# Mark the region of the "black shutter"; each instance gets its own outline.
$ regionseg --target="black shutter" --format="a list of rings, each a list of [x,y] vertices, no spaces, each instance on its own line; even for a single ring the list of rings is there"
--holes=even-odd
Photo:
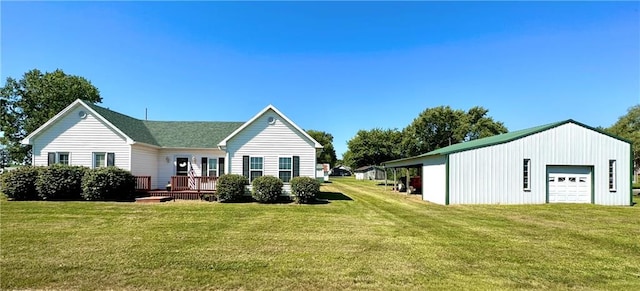
[[[107,153],[107,166],[114,166],[115,164],[115,153]]]
[[[218,176],[221,176],[225,174],[225,167],[224,169],[225,163],[225,158],[222,158],[222,157],[218,159]]]
[[[249,156],[243,156],[243,175],[248,178],[249,178]]]
[[[201,176],[204,177],[208,176],[208,171],[207,173],[208,167],[208,158],[206,157],[202,157],[201,160]]]
[[[293,156],[293,177],[297,177],[301,174],[299,173],[300,171],[299,169],[300,165],[300,157],[298,156]]]
[[[47,164],[48,166],[51,165],[55,164],[56,160],[56,153],[54,152],[49,152],[48,155],[48,164]]]

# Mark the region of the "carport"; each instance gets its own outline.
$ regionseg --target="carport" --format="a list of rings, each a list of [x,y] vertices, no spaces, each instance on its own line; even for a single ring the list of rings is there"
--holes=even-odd
[[[412,179],[411,173],[410,169],[417,169],[417,175],[412,178],[414,178],[422,179],[422,170],[423,164],[421,160],[414,157],[412,158],[406,158],[395,160],[390,161],[382,163],[382,164],[385,169],[385,175],[386,177],[387,173],[386,169],[393,169],[393,180],[395,184],[398,180],[398,171],[406,173],[404,177],[405,179],[401,181],[406,188],[407,194],[416,193],[423,193],[422,184],[422,180],[420,180],[419,185],[419,189],[412,189],[412,185],[411,181]],[[396,183],[393,188],[395,190],[402,191],[398,188]],[[387,185],[387,177],[385,178],[385,189]]]

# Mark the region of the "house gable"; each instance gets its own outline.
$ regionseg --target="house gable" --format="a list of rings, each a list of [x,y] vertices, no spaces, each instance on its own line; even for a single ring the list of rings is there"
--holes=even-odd
[[[299,172],[297,172],[300,176],[315,177],[316,155],[316,150],[320,145],[303,131],[296,126],[275,109],[268,107],[246,123],[235,133],[231,135],[221,143],[221,148],[226,149],[229,172],[242,175],[246,173],[247,156],[262,158],[264,169],[262,175],[279,176],[279,159],[292,157],[299,161]]]
[[[32,139],[47,130],[62,119],[68,116],[73,111],[77,117],[82,119],[80,115],[81,111],[84,112],[85,117],[92,116],[101,122],[111,130],[116,133],[121,137],[127,140],[130,145],[134,141],[126,134],[106,119],[94,109],[94,106],[90,106],[82,100],[77,99],[60,112],[31,133],[21,141],[22,144],[27,145],[32,144]]]
[[[131,141],[128,137],[115,130],[96,114],[81,104],[77,103],[65,109],[64,113],[56,116],[23,141],[23,144],[27,142],[33,146],[32,164],[40,166],[48,165],[48,153],[54,153],[58,156],[63,153],[68,155],[70,164],[89,167],[93,165],[94,153],[115,153],[115,165],[124,169],[129,169],[129,160]]]
[[[234,131],[228,136],[224,139],[217,145],[222,148],[227,146],[228,141],[235,137],[252,124],[262,117],[263,117],[270,111],[276,114],[271,116],[272,117],[277,118],[273,120],[279,120],[288,124],[293,129],[298,132],[298,134],[302,136],[314,145],[315,148],[322,148],[322,145],[321,145],[307,133],[294,123],[277,109],[273,105],[269,105],[261,111],[248,121]]]

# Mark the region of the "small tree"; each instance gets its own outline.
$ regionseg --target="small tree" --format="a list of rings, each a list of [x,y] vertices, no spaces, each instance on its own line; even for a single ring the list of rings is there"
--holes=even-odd
[[[316,197],[319,192],[320,187],[320,183],[315,179],[308,177],[296,177],[291,180],[291,187],[292,193],[296,199],[296,203],[308,203],[314,201]]]
[[[231,202],[240,200],[244,196],[245,192],[245,186],[249,184],[249,182],[247,178],[241,175],[233,174],[227,174],[222,176],[217,180],[216,189],[217,199],[221,202]]]
[[[20,144],[21,140],[78,98],[90,103],[100,103],[102,99],[97,88],[92,85],[90,81],[80,76],[68,75],[59,69],[52,72],[42,72],[36,68],[25,73],[20,80],[8,77],[4,86],[0,88],[0,110],[2,114],[0,121],[0,131],[5,132],[0,137],[0,143],[6,146],[11,161],[31,163],[31,147]]]
[[[252,184],[253,188],[252,193],[252,197],[256,200],[261,203],[275,202],[282,193],[283,183],[279,178],[272,176],[262,176],[253,180]]]

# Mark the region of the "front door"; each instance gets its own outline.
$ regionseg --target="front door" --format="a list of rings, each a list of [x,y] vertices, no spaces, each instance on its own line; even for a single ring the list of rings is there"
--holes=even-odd
[[[189,159],[187,158],[177,158],[176,167],[176,176],[186,176],[188,175],[188,171]]]

